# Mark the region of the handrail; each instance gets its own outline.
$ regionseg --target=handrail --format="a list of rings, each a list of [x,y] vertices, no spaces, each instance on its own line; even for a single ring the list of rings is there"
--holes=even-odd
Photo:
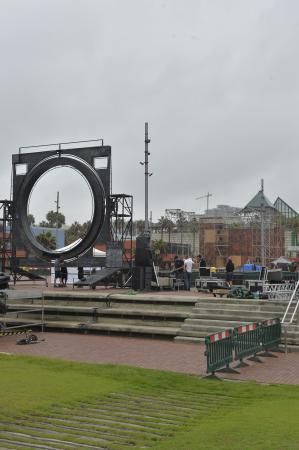
[[[299,281],[297,281],[295,288],[292,294],[289,302],[286,309],[283,317],[281,323],[285,323],[286,317],[288,313],[295,296],[299,287]],[[294,311],[288,324],[291,324],[297,311],[299,304],[299,296],[294,310]]]
[[[285,300],[289,301],[293,292],[295,288],[295,283],[293,282],[287,282],[283,284],[279,283],[271,284],[273,283],[264,283],[263,286],[263,293],[267,295],[269,300]]]
[[[38,308],[34,309],[24,309],[13,311],[7,311],[3,317],[2,320],[2,324],[0,320],[0,329],[2,325],[3,330],[1,331],[10,330],[16,328],[21,328],[37,326],[41,326],[41,330],[43,334],[44,330],[44,293],[40,296],[36,298],[41,298],[42,302],[41,307],[39,306]],[[14,317],[11,317],[11,315],[16,315],[16,319],[19,319],[19,314],[29,313],[33,313],[31,312],[36,312],[41,313],[41,317],[40,321],[32,323],[25,323],[21,325],[15,325],[8,327],[6,325],[10,318],[13,320]],[[7,293],[5,299],[5,303],[7,306],[8,295],[7,297]]]
[[[299,302],[299,298],[298,298],[294,311],[291,318],[290,322],[291,324],[293,320],[298,308]]]

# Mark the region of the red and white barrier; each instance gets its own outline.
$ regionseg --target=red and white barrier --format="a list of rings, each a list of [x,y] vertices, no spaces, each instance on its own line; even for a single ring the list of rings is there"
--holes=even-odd
[[[239,326],[237,330],[239,335],[240,334],[245,333],[249,331],[255,331],[257,328],[257,324],[255,323],[251,323],[253,324],[242,325],[244,326]]]
[[[226,331],[216,333],[216,334],[210,336],[210,341],[212,342],[216,342],[229,337],[230,335],[230,331],[228,330],[224,330]]]

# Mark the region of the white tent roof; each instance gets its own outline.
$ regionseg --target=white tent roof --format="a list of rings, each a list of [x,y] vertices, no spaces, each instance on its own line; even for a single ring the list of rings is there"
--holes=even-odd
[[[95,248],[93,248],[93,256],[96,257],[106,257],[106,252],[104,252]]]
[[[271,262],[274,264],[290,264],[288,265],[292,264],[291,261],[290,261],[287,259],[281,256],[282,257],[280,257],[277,259]]]

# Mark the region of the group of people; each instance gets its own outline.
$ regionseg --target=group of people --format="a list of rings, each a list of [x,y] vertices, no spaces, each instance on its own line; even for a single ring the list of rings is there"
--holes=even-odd
[[[190,256],[186,256],[185,259],[180,258],[177,254],[174,258],[173,268],[172,273],[175,275],[176,279],[182,280],[184,283],[184,287],[187,291],[191,289],[192,277],[192,270],[194,264],[198,264],[199,268],[199,272],[200,276],[208,276],[209,272],[205,258],[200,254],[194,259]],[[226,263],[226,281],[229,287],[232,287],[233,273],[235,268],[232,260],[229,256]]]
[[[206,269],[207,264],[205,260],[202,255],[199,254],[195,260],[190,256],[186,256],[185,259],[179,258],[178,254],[174,258],[174,263],[173,272],[176,278],[184,281],[184,285],[186,290],[191,290],[192,270],[194,264],[199,264],[199,268],[200,274],[203,269],[207,270]]]
[[[68,274],[68,270],[66,265],[63,259],[61,258],[56,258],[55,262],[54,263],[54,287],[62,287],[67,285]]]

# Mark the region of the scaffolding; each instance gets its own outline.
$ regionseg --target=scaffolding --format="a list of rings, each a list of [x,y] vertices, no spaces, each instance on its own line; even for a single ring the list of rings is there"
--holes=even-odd
[[[295,219],[298,217],[298,213],[290,206],[284,201],[279,197],[278,196],[276,200],[274,203],[274,207],[275,207],[277,211],[279,211],[282,216],[285,220],[294,219]]]
[[[263,185],[263,181],[262,184],[261,189],[240,213],[245,226],[251,230],[252,238],[252,257],[255,262],[259,263],[263,266],[267,266],[275,259],[284,253],[284,227],[281,213],[271,203],[264,194]]]
[[[121,251],[122,261],[122,267],[132,269],[133,251],[133,245],[132,241],[133,229],[133,198],[131,195],[121,194],[114,194],[109,196],[108,208],[109,214],[109,236],[109,243],[111,248],[119,249]]]
[[[243,210],[237,215],[229,217],[207,217],[201,219],[200,228],[200,248],[209,264],[221,267],[225,265],[227,257],[233,257],[236,266],[240,266],[249,261],[268,266],[273,260],[284,254],[284,235],[285,225],[281,218],[281,214],[274,208],[249,208]]]
[[[1,268],[2,272],[8,269],[12,272],[15,268],[15,258],[16,260],[15,247],[13,241],[13,232],[14,210],[14,205],[13,201],[9,200],[0,200],[0,211],[1,245]]]

